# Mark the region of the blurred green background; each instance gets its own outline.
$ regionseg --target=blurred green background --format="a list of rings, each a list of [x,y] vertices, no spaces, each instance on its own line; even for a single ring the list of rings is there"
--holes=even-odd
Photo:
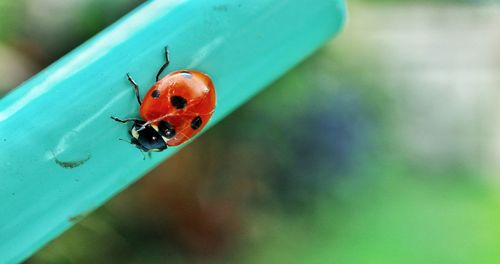
[[[500,182],[498,178],[500,150],[500,3],[496,1],[381,1],[349,1],[349,20],[342,34],[222,122],[98,210],[81,219],[74,227],[29,259],[30,263],[500,263]],[[5,93],[144,1],[124,0],[98,1],[32,0],[10,1],[2,0],[0,7],[0,91]]]

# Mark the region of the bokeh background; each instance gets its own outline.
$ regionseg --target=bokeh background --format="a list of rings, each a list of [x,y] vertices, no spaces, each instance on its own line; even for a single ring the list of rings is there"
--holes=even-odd
[[[342,34],[209,131],[101,208],[82,219],[72,228],[29,259],[27,263],[500,263],[500,106],[500,3],[496,1],[349,0],[349,20]],[[137,0],[24,0],[14,1],[0,0],[0,91],[4,94],[141,3]]]

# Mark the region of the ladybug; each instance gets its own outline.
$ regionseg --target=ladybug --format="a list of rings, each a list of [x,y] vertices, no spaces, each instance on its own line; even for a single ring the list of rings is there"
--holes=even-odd
[[[162,73],[169,64],[169,58],[167,46],[165,48],[165,55],[166,61],[159,70],[156,76],[156,82],[149,90],[141,101],[139,94],[139,87],[128,72],[126,75],[128,80],[132,85],[134,89],[135,95],[140,106],[140,115],[142,119],[131,118],[125,119],[121,119],[112,116],[111,118],[116,121],[122,123],[134,122],[129,131],[131,138],[130,143],[134,145],[142,151],[147,152],[159,152],[164,150],[171,146],[176,146],[182,144],[195,135],[208,123],[215,109],[216,101],[215,89],[212,80],[208,75],[196,70],[179,70],[170,73],[160,79]]]

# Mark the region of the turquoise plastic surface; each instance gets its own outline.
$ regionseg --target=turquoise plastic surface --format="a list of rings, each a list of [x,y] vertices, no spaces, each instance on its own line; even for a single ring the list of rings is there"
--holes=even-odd
[[[154,153],[151,159],[143,160],[143,156],[136,148],[118,139],[128,139],[127,126],[112,121],[109,116],[132,117],[137,115],[138,107],[132,89],[124,76],[128,71],[140,85],[143,95],[153,83],[155,74],[164,61],[163,47],[169,45],[171,63],[166,72],[181,69],[196,69],[210,74],[216,86],[218,105],[210,126],[216,123],[267,85],[314,51],[340,30],[345,16],[344,3],[340,0],[302,0],[286,1],[264,0],[247,1],[233,0],[172,0],[148,2],[52,65],[13,91],[0,101],[0,248],[0,263],[20,262],[73,224],[75,220],[93,210],[171,155],[180,148],[171,148],[161,153]]]

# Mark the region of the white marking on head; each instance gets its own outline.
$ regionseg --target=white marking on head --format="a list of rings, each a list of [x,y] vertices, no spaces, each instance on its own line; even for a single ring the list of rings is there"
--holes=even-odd
[[[139,134],[134,126],[131,130],[132,137],[136,139],[140,138],[139,137]]]

